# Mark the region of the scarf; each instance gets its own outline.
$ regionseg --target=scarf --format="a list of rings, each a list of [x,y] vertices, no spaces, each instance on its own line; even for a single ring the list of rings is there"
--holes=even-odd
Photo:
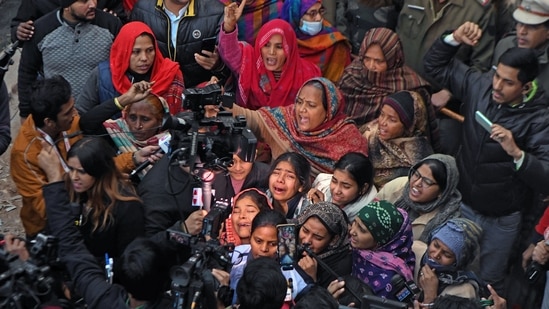
[[[241,43],[242,53],[242,63],[239,75],[238,88],[239,102],[243,102],[244,107],[255,110],[265,106],[272,107],[285,106],[293,104],[298,91],[305,81],[313,77],[321,75],[320,69],[313,63],[300,58],[298,51],[296,36],[290,25],[286,22],[280,19],[275,19],[266,23],[260,30],[253,48],[249,45]],[[271,37],[276,34],[282,35],[283,41],[283,47],[286,57],[286,61],[283,67],[278,82],[275,78],[272,71],[268,71],[265,67],[261,53],[261,48],[268,43]]]
[[[412,126],[404,132],[404,136],[387,140],[380,140],[378,133],[378,121],[377,119],[368,124],[365,134],[368,140],[369,155],[375,171],[374,182],[377,188],[380,188],[386,183],[398,177],[404,176],[408,174],[410,167],[420,160],[433,153],[433,151],[426,133],[429,128],[427,121],[427,115],[424,103],[420,95],[414,92],[410,92],[414,102],[414,117]]]
[[[164,96],[169,105],[170,113],[174,114],[180,111],[182,106],[183,78],[178,63],[166,58],[164,58],[156,43],[156,39],[151,29],[145,24],[141,22],[130,22],[123,26],[112,44],[110,56],[110,66],[112,77],[112,81],[116,91],[122,94],[128,91],[132,85],[132,81],[128,76],[130,59],[136,38],[145,33],[152,37],[155,48],[155,57],[153,65],[150,71],[150,81],[156,81],[152,86],[152,93],[156,94],[160,96]]]
[[[293,105],[271,109],[265,108],[259,110],[260,115],[264,120],[269,130],[276,134],[283,140],[287,140],[292,151],[297,152],[303,155],[307,158],[316,174],[320,172],[332,173],[335,162],[349,152],[357,152],[367,155],[367,143],[354,124],[343,112],[344,106],[341,93],[332,82],[325,78],[313,78],[312,81],[318,81],[324,86],[324,93],[327,103],[327,120],[313,131],[304,132],[299,130],[295,117],[295,107]]]
[[[446,171],[446,188],[436,199],[425,203],[416,203],[409,198],[410,186],[409,180],[405,185],[401,196],[395,203],[396,206],[405,210],[409,213],[411,222],[423,214],[431,212],[438,208],[437,213],[427,224],[419,239],[421,242],[428,243],[429,236],[434,229],[450,219],[460,216],[461,195],[457,188],[459,180],[459,174],[455,159],[450,156],[442,154],[433,154],[420,161],[411,168],[416,169],[424,164],[424,160],[431,159],[437,160],[444,164]],[[411,169],[409,176],[411,176]]]
[[[407,214],[404,210],[399,209],[404,219],[400,229],[392,238],[389,242],[374,250],[370,250],[352,249],[353,256],[352,275],[360,279],[371,287],[376,295],[387,298],[394,298],[392,289],[391,280],[393,275],[398,274],[405,278],[406,281],[413,280],[413,272],[415,264],[415,256],[412,250],[413,237],[411,224]]]
[[[329,257],[349,250],[348,220],[344,212],[334,204],[330,202],[319,202],[305,209],[297,218],[298,225],[301,226],[310,218],[314,216],[319,219],[333,237],[331,242],[325,250],[317,255],[320,259],[325,259]]]
[[[301,19],[307,10],[316,3],[321,2],[318,0],[286,0],[281,11],[281,18],[291,24],[297,36],[299,53],[301,57],[319,65],[323,76],[329,79],[333,82],[338,82],[343,73],[344,68],[351,63],[350,57],[351,53],[349,40],[338,30],[330,24],[327,20],[323,19],[321,31],[317,34],[312,36],[300,30],[300,25]]]
[[[346,67],[338,86],[343,93],[347,104],[345,112],[348,115],[359,125],[372,121],[376,117],[381,104],[386,96],[393,93],[404,90],[414,90],[421,87],[427,87],[430,85],[409,67],[404,64],[404,55],[401,42],[396,33],[389,29],[385,28],[374,28],[366,33],[360,49],[359,56],[350,65]],[[387,71],[379,73],[370,71],[363,64],[364,56],[369,47],[375,43],[381,47],[387,63]]]
[[[255,0],[251,3],[246,3],[242,15],[237,22],[238,32],[238,40],[246,42],[253,46],[255,44],[255,40],[261,26],[271,20],[278,18],[278,15],[282,7],[282,1],[278,0]],[[225,6],[231,3],[231,0],[220,0]]]

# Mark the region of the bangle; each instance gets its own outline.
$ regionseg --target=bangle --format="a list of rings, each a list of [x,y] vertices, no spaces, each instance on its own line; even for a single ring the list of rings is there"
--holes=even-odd
[[[114,100],[114,104],[121,110],[125,109],[124,108],[120,103],[117,97],[115,97]]]
[[[133,151],[132,158],[133,164],[136,166],[140,165],[139,164],[137,161],[137,157],[136,155],[137,151],[135,151],[134,153]]]
[[[421,303],[419,304],[421,308],[432,308],[434,305],[434,303]]]

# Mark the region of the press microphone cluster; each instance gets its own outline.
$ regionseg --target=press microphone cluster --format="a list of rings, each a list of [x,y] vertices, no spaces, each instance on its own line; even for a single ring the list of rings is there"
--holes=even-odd
[[[171,133],[167,133],[159,139],[158,144],[161,147],[153,154],[157,154],[162,152],[164,153],[168,153],[169,151],[170,144],[171,140]],[[147,167],[151,164],[151,161],[147,160],[146,160],[138,166],[130,173],[130,177],[136,176],[136,175]]]

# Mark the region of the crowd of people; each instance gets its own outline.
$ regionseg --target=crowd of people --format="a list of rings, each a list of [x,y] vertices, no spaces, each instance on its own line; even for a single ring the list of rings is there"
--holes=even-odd
[[[22,198],[21,219],[27,244],[43,233],[58,237],[60,259],[66,273],[59,296],[75,303],[80,297],[89,308],[167,308],[181,293],[166,294],[170,287],[189,289],[189,283],[169,272],[170,266],[185,265],[198,258],[193,241],[176,244],[165,235],[184,235],[214,246],[234,245],[228,268],[217,264],[200,273],[199,292],[192,297],[194,304],[202,295],[201,308],[333,308],[359,305],[365,295],[406,303],[411,308],[479,308],[502,309],[517,302],[505,280],[517,259],[525,270],[533,265],[544,275],[549,266],[549,210],[542,214],[549,202],[549,68],[549,0],[496,1],[416,0],[241,0],[123,0],[24,0],[12,22],[12,39],[22,47],[18,76],[20,131],[13,139],[10,160],[11,175]],[[10,145],[8,96],[4,83],[0,89],[0,154]],[[538,298],[522,306],[549,308],[549,279],[545,290],[530,277]],[[28,260],[23,240],[7,235],[4,248]],[[223,117],[246,120],[246,136],[241,130],[229,131]],[[229,216],[213,224],[210,215],[219,211]],[[519,240],[525,232],[531,235],[528,242]]]

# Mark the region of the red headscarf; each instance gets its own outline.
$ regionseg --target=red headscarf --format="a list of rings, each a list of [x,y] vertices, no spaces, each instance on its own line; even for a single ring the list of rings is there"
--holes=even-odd
[[[320,69],[313,63],[300,58],[297,45],[297,41],[295,33],[291,26],[286,21],[279,19],[275,19],[266,23],[260,30],[256,39],[254,48],[248,45],[243,45],[242,65],[239,80],[239,93],[241,97],[241,102],[246,102],[246,107],[253,109],[257,109],[264,106],[274,107],[281,106],[285,106],[293,104],[298,91],[305,81],[313,77],[317,77],[321,76]],[[266,69],[261,54],[261,48],[268,43],[271,37],[276,34],[282,35],[283,41],[283,47],[286,57],[286,61],[282,69],[280,79],[276,81],[272,72]]]
[[[145,24],[141,22],[131,22],[124,25],[115,39],[112,45],[110,55],[110,66],[112,77],[112,81],[115,88],[119,93],[125,93],[131,86],[131,82],[125,74],[129,68],[130,59],[135,41],[140,36],[145,33],[152,36],[156,52],[151,74],[150,81],[156,81],[152,87],[152,92],[157,95],[162,96],[167,100],[171,111],[172,101],[171,96],[173,96],[173,100],[179,100],[179,106],[181,106],[181,94],[183,91],[183,85],[176,87],[178,94],[173,91],[170,87],[178,77],[183,78],[178,63],[164,57],[158,47],[155,36],[150,28]],[[170,96],[165,95],[170,89]]]

